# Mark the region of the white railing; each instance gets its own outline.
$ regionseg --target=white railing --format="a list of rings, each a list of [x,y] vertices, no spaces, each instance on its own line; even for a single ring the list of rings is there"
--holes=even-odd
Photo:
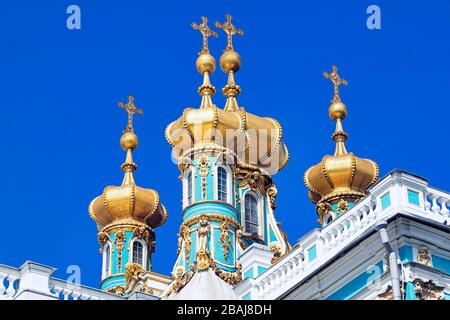
[[[73,283],[58,279],[51,278],[49,284],[50,290],[53,295],[59,300],[122,300],[126,298],[89,287],[78,285]]]
[[[450,225],[449,209],[450,203],[450,193],[429,187],[426,181],[402,171],[394,171],[386,177],[370,190],[369,195],[341,216],[310,236],[303,239],[295,246],[294,250],[253,281],[253,288],[256,295],[251,297],[255,299],[276,299],[281,294],[307,277],[351,243],[366,233],[369,229],[373,229],[376,222],[394,215],[400,212],[432,220],[438,223],[443,223]],[[304,248],[316,246],[316,257],[312,262],[305,258]],[[419,205],[410,203],[408,199],[408,193],[410,189],[417,191],[419,198]],[[389,192],[389,203],[383,208],[381,198]]]
[[[429,187],[428,186],[424,194],[425,204],[424,209],[427,214],[431,214],[438,215],[445,219],[449,218],[450,194],[440,190]]]
[[[0,265],[0,300],[12,300],[17,290],[18,282],[20,276],[19,269],[3,265]]]
[[[32,297],[27,299],[47,299],[70,300],[123,300],[124,298],[110,293],[58,279],[49,277],[55,269],[44,266],[31,262],[27,262],[19,268],[9,267],[11,266],[0,265],[0,300],[13,300],[17,298],[21,299],[21,293],[31,289],[35,293]],[[47,269],[48,274],[39,271],[33,266],[37,266],[40,270]],[[21,277],[23,281],[21,284]]]

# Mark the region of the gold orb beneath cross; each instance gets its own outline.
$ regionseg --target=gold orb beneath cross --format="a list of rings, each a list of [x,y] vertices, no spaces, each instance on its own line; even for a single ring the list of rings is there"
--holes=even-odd
[[[203,53],[201,54],[200,54],[196,61],[196,65],[197,69],[200,74],[207,72],[210,74],[214,72],[216,67],[216,62],[214,57],[208,53]]]
[[[340,101],[335,101],[334,103],[333,101],[329,108],[329,114],[330,118],[334,120],[341,119],[341,120],[345,118],[347,114],[347,107]]]
[[[230,72],[231,71],[236,72],[240,69],[241,63],[241,59],[239,54],[233,50],[227,50],[221,55],[220,60],[220,65],[222,70],[226,73]]]
[[[133,150],[137,148],[138,144],[138,137],[132,132],[125,132],[122,136],[120,140],[120,143],[123,150]]]

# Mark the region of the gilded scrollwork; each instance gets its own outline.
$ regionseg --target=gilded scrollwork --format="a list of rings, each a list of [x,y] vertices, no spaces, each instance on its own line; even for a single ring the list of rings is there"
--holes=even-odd
[[[331,205],[329,203],[325,202],[321,202],[317,204],[316,210],[319,217],[318,222],[318,223],[322,225],[324,221],[324,219],[328,214],[329,212],[333,210]]]
[[[219,242],[222,246],[223,254],[225,260],[227,260],[229,255],[231,243],[231,240],[229,234],[229,224],[227,221],[223,221],[220,225],[220,233]]]
[[[184,242],[184,251],[185,255],[186,263],[189,263],[191,256],[191,248],[192,240],[190,235],[190,231],[189,227],[185,226],[182,226],[181,229],[180,233]]]
[[[103,252],[103,248],[104,246],[110,239],[109,235],[105,232],[102,231],[98,233],[98,240],[101,246],[99,250],[100,254],[101,253]]]
[[[337,211],[339,214],[343,214],[344,213],[349,209],[349,205],[347,201],[343,199],[339,199],[341,200],[337,203]]]
[[[135,235],[138,239],[143,240],[145,240],[147,243],[150,237],[150,233],[148,229],[148,228],[141,226],[143,227],[138,227],[134,230],[133,235]]]
[[[201,183],[202,199],[206,199],[207,182],[207,178],[210,168],[210,161],[207,155],[203,154],[200,158],[198,164],[198,169],[201,179]]]
[[[273,184],[271,184],[267,189],[266,193],[269,203],[270,207],[274,210],[277,206],[275,200],[278,194],[278,191],[275,185]]]
[[[121,230],[116,233],[114,242],[116,250],[117,250],[117,262],[118,270],[121,270],[122,266],[122,255],[126,239],[125,231]]]
[[[258,190],[262,191],[264,190],[265,180],[264,176],[257,170],[246,173],[246,174],[243,178],[240,184],[241,187],[248,185],[250,189],[254,191]]]
[[[236,285],[242,281],[242,271],[241,273],[242,265],[238,262],[237,261],[236,267],[236,271],[234,272],[226,271],[216,266],[215,262],[211,262],[211,266],[216,274],[223,280],[227,282],[232,285]]]
[[[274,264],[280,259],[281,259],[282,255],[281,249],[279,245],[275,244],[271,244],[268,249],[274,253],[272,260],[271,258],[271,263]]]
[[[123,286],[117,285],[119,286],[116,286],[107,290],[110,293],[117,294],[115,295],[123,296],[125,292],[125,288]]]
[[[178,266],[173,274],[174,281],[172,283],[168,290],[163,296],[163,298],[167,298],[168,296],[174,292],[178,292],[190,281],[193,276],[193,272],[184,272],[184,268],[180,266]]]
[[[209,255],[208,246],[208,236],[210,232],[211,227],[207,219],[201,219],[197,227],[197,231],[199,238],[198,242],[197,263],[197,270],[205,270],[209,268],[211,264],[211,259]]]
[[[190,158],[183,156],[181,156],[178,160],[178,168],[180,172],[179,180],[180,179],[182,179],[186,170],[192,165],[192,162]]]

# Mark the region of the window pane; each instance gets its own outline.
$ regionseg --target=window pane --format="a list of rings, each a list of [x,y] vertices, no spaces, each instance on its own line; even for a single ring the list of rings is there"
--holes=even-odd
[[[192,172],[189,172],[188,174],[186,184],[187,182],[187,201],[188,205],[192,203]]]
[[[133,244],[133,257],[132,261],[135,263],[141,264],[142,266],[143,260],[143,247],[141,243],[142,242],[136,241]]]
[[[217,171],[217,180],[218,196],[218,200],[225,201],[227,201],[227,174],[226,170],[222,167],[219,167]]]
[[[258,233],[258,224],[257,205],[257,201],[255,197],[250,194],[246,194],[245,197],[245,220],[246,232],[251,233]]]
[[[110,247],[108,243],[105,247],[105,274],[106,276],[109,275],[110,271],[110,256],[111,252],[110,251]]]

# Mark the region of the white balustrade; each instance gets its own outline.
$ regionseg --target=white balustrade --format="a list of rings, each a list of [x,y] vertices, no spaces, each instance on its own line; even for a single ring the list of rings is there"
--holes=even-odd
[[[272,299],[277,297],[275,292],[281,286],[284,291],[289,283],[296,284],[309,274],[336,254],[357,237],[371,229],[378,220],[387,218],[387,215],[397,214],[395,208],[415,208],[409,201],[407,194],[411,176],[403,172],[394,172],[392,176],[388,176],[378,183],[380,188],[374,188],[373,193],[357,202],[352,208],[322,228],[315,240],[307,237],[288,254],[277,262],[277,267],[272,268],[255,279],[255,284],[260,299]],[[422,188],[424,204],[420,210],[406,210],[412,214],[420,214],[428,217],[438,223],[445,223],[450,224],[450,193],[429,187],[424,180]],[[310,247],[315,242],[317,248],[321,248],[313,262],[303,259],[303,247]],[[381,197],[389,191],[391,195],[390,204],[382,210],[381,205]],[[389,179],[398,179],[396,184],[390,183]],[[417,180],[411,188],[417,190]],[[399,194],[405,191],[404,195]]]
[[[2,265],[0,265],[0,300],[12,300],[17,290],[17,285],[20,274],[18,269]]]

